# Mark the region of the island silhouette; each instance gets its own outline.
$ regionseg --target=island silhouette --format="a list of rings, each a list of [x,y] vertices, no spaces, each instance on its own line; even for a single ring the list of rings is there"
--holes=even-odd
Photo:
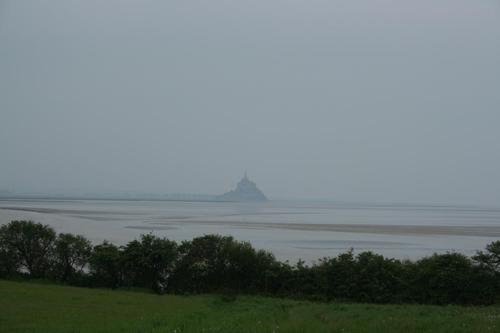
[[[252,201],[257,202],[268,201],[267,197],[263,193],[257,186],[256,184],[249,179],[246,171],[243,177],[237,185],[236,189],[232,190],[216,197],[218,201],[226,201],[237,202]]]

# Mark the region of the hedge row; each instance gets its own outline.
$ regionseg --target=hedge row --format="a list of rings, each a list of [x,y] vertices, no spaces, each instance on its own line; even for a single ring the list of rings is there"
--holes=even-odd
[[[497,302],[500,289],[500,241],[489,244],[484,252],[479,252],[471,258],[457,253],[436,254],[416,261],[403,261],[387,258],[371,252],[363,252],[355,256],[351,250],[332,258],[324,258],[309,266],[300,260],[296,265],[278,261],[270,252],[254,249],[249,243],[237,241],[230,236],[208,235],[179,243],[149,234],[132,241],[124,246],[117,246],[108,242],[93,246],[90,241],[82,236],[69,234],[58,234],[48,226],[28,221],[13,221],[0,228],[0,278],[20,277],[49,279],[66,284],[91,287],[127,288],[149,288],[158,293],[244,293],[272,295],[283,297],[382,303],[398,303],[405,302],[435,304],[491,304]]]

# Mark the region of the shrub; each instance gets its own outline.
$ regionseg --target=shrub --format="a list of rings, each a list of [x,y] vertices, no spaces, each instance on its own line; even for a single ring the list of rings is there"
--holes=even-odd
[[[67,282],[70,281],[76,277],[76,275],[81,275],[90,258],[92,251],[92,246],[89,240],[80,235],[64,234],[59,234],[55,243],[55,261],[53,269],[53,273],[57,279],[63,282]]]
[[[363,252],[355,256],[352,250],[332,258],[324,258],[310,266],[301,261],[294,265],[276,260],[270,252],[253,249],[250,243],[237,241],[227,236],[209,235],[182,242],[179,247],[176,242],[150,235],[144,235],[120,248],[106,241],[92,248],[90,242],[82,236],[67,234],[56,234],[50,227],[29,221],[14,221],[0,228],[0,277],[10,277],[18,273],[27,273],[28,277],[45,278],[54,278],[58,281],[75,285],[117,288],[121,286],[150,288],[159,293],[165,292],[194,293],[213,292],[224,293],[230,301],[239,293],[259,293],[289,297],[323,300],[340,300],[383,303],[414,302],[432,304],[490,304],[498,301],[500,293],[500,241],[491,244],[471,258],[457,253],[437,254],[415,261],[401,261],[387,258],[371,252]]]
[[[2,240],[4,239],[3,233],[3,229],[0,229],[0,278],[3,278],[13,276],[17,271],[19,267],[18,260],[13,252],[6,246],[6,242]]]
[[[120,286],[122,282],[121,255],[120,249],[116,246],[106,241],[103,242],[103,243],[94,247],[89,260],[90,266],[90,272],[94,285],[105,287],[116,288]]]
[[[456,253],[448,253],[446,254],[434,254],[433,256],[422,259],[416,262],[415,273],[412,282],[414,289],[415,299],[419,302],[438,304],[444,304],[455,303],[464,304],[470,301],[472,281],[471,280],[474,274],[472,261],[464,255]]]
[[[380,303],[395,302],[401,302],[402,296],[405,286],[403,280],[404,269],[400,261],[392,259],[387,259],[380,255],[369,252],[363,252],[358,255],[356,259],[356,264],[354,278],[356,285],[354,297],[355,301]]]
[[[500,241],[496,241],[491,243],[486,246],[486,252],[480,251],[472,258],[481,265],[483,265],[489,268],[493,271],[500,273]]]
[[[335,258],[323,258],[320,262],[318,268],[320,276],[320,282],[322,293],[324,293],[327,299],[350,299],[356,291],[356,284],[354,279],[355,273],[355,260],[352,249],[350,251],[339,255]]]
[[[122,263],[125,283],[129,285],[151,288],[158,293],[162,293],[166,290],[169,278],[175,266],[178,255],[177,244],[169,240],[151,235],[142,235],[140,240],[135,240],[129,243],[124,247],[122,255]]]
[[[53,261],[54,243],[56,238],[56,234],[54,230],[48,226],[30,221],[13,221],[8,224],[1,227],[0,230],[3,256],[12,256],[18,263],[13,265],[7,262],[10,270],[18,267],[25,270],[31,277],[38,278],[46,278]]]
[[[232,237],[215,235],[209,235],[196,238],[189,242],[183,242],[179,248],[180,252],[180,258],[173,278],[175,289],[181,292],[201,292],[233,290],[239,292],[254,292],[267,288],[269,280],[267,274],[270,268],[275,262],[274,256],[264,251],[256,251],[249,243],[235,241]]]
[[[180,247],[180,259],[173,279],[175,287],[178,291],[189,292],[200,292],[219,291],[225,288],[228,275],[229,261],[227,248],[234,241],[232,237],[227,237],[216,235],[206,235],[206,236],[194,238],[193,240],[183,242]]]

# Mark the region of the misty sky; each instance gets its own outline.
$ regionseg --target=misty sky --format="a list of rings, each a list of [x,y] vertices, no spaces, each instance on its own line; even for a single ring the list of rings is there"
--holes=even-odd
[[[168,1],[94,0],[0,1],[0,190],[80,193],[110,191],[169,193],[221,193],[233,187],[245,171],[270,198],[320,198],[349,201],[469,203],[500,206],[500,2],[496,0],[334,0]]]

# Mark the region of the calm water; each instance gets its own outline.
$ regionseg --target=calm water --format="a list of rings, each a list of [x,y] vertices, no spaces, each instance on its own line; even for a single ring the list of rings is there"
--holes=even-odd
[[[300,258],[310,261],[326,256],[333,256],[352,247],[356,252],[370,250],[387,256],[399,258],[417,258],[436,252],[456,251],[470,255],[492,241],[500,238],[500,210],[474,207],[353,204],[314,202],[222,203],[198,202],[78,200],[0,200],[0,223],[7,223],[14,219],[29,219],[51,225],[59,232],[69,232],[83,234],[96,243],[105,239],[118,243],[123,243],[149,232],[176,240],[190,239],[196,236],[212,233],[231,235],[240,240],[250,241],[255,247],[270,250],[279,258],[295,261]],[[344,227],[343,231],[334,230],[339,226]]]

